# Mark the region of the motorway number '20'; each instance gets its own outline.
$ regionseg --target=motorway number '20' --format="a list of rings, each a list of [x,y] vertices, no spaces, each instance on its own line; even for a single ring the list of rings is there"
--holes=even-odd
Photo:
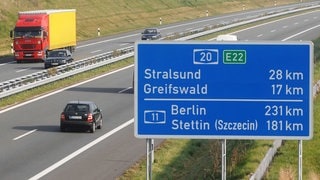
[[[218,64],[218,50],[216,49],[194,49],[193,54],[194,57],[193,58],[194,64]]]

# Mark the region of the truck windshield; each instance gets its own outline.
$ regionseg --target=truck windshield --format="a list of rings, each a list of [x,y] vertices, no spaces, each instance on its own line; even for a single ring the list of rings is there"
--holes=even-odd
[[[37,38],[41,38],[42,36],[41,30],[16,30],[14,34],[15,38],[35,38],[33,37]]]

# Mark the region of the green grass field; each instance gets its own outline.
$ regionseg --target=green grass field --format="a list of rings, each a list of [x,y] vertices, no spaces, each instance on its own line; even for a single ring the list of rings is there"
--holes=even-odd
[[[11,40],[9,37],[9,31],[14,27],[18,11],[45,9],[54,9],[67,8],[76,9],[77,13],[77,40],[79,41],[97,37],[97,29],[100,28],[102,36],[139,29],[152,26],[159,26],[159,20],[162,19],[162,24],[167,24],[175,22],[198,18],[206,16],[207,9],[210,16],[220,14],[238,11],[242,11],[243,7],[246,9],[252,9],[273,6],[274,0],[164,0],[103,0],[42,0],[0,0],[0,55],[6,54],[10,52],[10,46]],[[298,0],[282,0],[277,2],[278,5],[298,2]]]

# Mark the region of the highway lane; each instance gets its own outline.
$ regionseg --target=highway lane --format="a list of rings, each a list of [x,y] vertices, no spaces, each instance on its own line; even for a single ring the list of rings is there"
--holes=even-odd
[[[253,17],[278,11],[285,9],[294,9],[297,7],[301,7],[303,3],[308,5],[315,4],[319,4],[319,2],[314,2],[300,3],[283,6],[278,6],[267,8],[255,10],[246,11],[242,11],[242,7],[239,7],[239,12],[231,13],[218,16],[213,16],[205,17],[205,11],[203,14],[203,18],[166,25],[160,26],[158,27],[161,32],[163,36],[171,35],[178,32],[183,32],[210,26],[232,22],[240,19]],[[134,31],[105,37],[99,38],[81,42],[78,43],[74,57],[77,60],[112,51],[116,49],[132,46],[135,41],[140,39],[142,29]],[[11,63],[0,64],[0,82],[1,82],[19,77],[43,70],[43,63],[37,63],[17,64],[14,62],[9,62]]]
[[[298,41],[303,40],[311,40],[319,37],[320,33],[320,25],[319,21],[320,17],[320,10],[315,10],[317,11],[309,12],[295,16],[282,19],[253,27],[237,33],[239,39],[244,41],[257,40],[294,40]],[[293,36],[287,36],[291,34]]]
[[[1,145],[0,152],[0,169],[1,179],[26,179],[33,176],[44,169],[73,153],[87,144],[109,132],[123,123],[129,121],[128,126],[122,130],[125,134],[118,134],[98,145],[103,147],[103,151],[95,153],[95,156],[107,158],[103,162],[103,167],[108,168],[99,176],[110,177],[118,176],[127,168],[140,158],[145,149],[145,140],[138,140],[133,137],[132,128],[133,106],[133,97],[132,90],[127,85],[131,85],[132,77],[132,69],[126,71],[121,71],[98,80],[64,90],[63,92],[49,96],[0,114],[0,119],[3,124],[0,128],[0,141]],[[70,100],[78,100],[94,100],[101,108],[104,115],[104,126],[102,130],[99,130],[94,134],[82,132],[59,133],[59,116],[65,103]],[[85,171],[80,171],[85,174],[76,179],[92,179],[83,177],[93,176]],[[91,162],[87,162],[79,165],[84,165],[83,168],[88,168]],[[64,179],[65,174],[63,173],[60,179]],[[58,175],[54,175],[52,179],[56,179]],[[76,159],[82,158],[80,155]],[[83,159],[86,161],[86,155]],[[32,134],[25,134],[30,132]],[[103,145],[106,143],[110,145]],[[87,151],[92,152],[93,150]]]
[[[31,177],[42,170],[83,146],[129,120],[133,118],[133,95],[130,89],[126,90],[131,83],[132,79],[132,70],[119,72],[79,86],[71,88],[25,105],[0,114],[1,123],[4,125],[0,127],[0,140],[1,144],[0,153],[0,161],[1,167],[0,169],[1,179],[25,179]],[[101,108],[104,115],[104,126],[102,130],[99,130],[94,134],[80,132],[62,133],[59,132],[59,115],[68,100],[94,100]],[[127,167],[139,158],[144,150],[144,140],[140,140],[134,139],[133,146],[130,142],[130,136],[124,136],[128,142],[115,142],[116,145],[110,146],[110,150],[106,145],[105,150],[108,154],[121,162],[126,162],[124,167]],[[114,173],[113,169],[114,161],[110,160],[105,167],[109,167],[111,172]],[[36,131],[19,139],[15,140],[19,136],[36,129]],[[128,158],[115,155],[122,152],[129,155]],[[131,151],[130,148],[137,149],[141,150]],[[120,147],[116,151],[114,147]],[[130,155],[137,153],[134,157]],[[131,138],[133,140],[133,132]]]
[[[312,13],[307,13],[303,15],[290,18],[286,18],[282,20],[273,22],[247,29],[247,30],[236,33],[239,36],[246,40],[262,40],[266,41],[273,40],[301,40],[299,39],[310,40],[303,37],[310,37],[309,33],[310,34],[315,34],[312,27],[317,27],[319,22],[315,21],[311,24],[309,20],[306,21],[306,19],[317,19],[320,15],[319,11]],[[105,167],[105,162],[109,160],[114,160],[113,158],[107,155],[104,148],[108,147],[107,143],[103,142],[103,143],[98,145],[98,146],[87,152],[84,152],[85,156],[80,156],[74,160],[67,163],[65,167],[61,167],[52,172],[47,175],[44,179],[53,179],[56,177],[62,178],[67,176],[69,178],[79,178],[83,177],[88,178],[91,176],[88,173],[83,172],[87,167],[84,162],[86,162],[90,159],[94,166],[102,166],[96,170],[92,171],[91,175],[95,178],[100,179],[113,179],[114,176],[108,176],[103,173],[109,167]],[[285,32],[279,31],[273,29],[279,28],[286,27]],[[107,156],[105,157],[97,157],[98,152],[103,153]],[[122,162],[118,162],[117,158],[114,166],[118,166],[115,164],[124,163]],[[73,173],[80,173],[80,176],[74,176]],[[128,134],[126,132],[121,132],[123,133],[125,137]],[[118,173],[118,169],[114,170],[116,175]],[[296,25],[298,26],[290,26],[290,24]],[[259,36],[259,34],[263,33],[263,36]],[[127,129],[133,133],[132,129]],[[304,31],[304,35],[300,34]],[[297,32],[296,29],[301,29]],[[254,31],[257,34],[253,34]],[[282,35],[286,33],[286,36]],[[123,157],[126,154],[122,154]],[[319,32],[319,28],[317,31]]]
[[[132,89],[130,89],[132,78],[132,67],[86,83],[81,84],[14,109],[0,113],[1,124],[0,129],[0,141],[1,145],[0,152],[0,174],[3,179],[25,179],[36,175],[52,165],[54,165],[96,139],[102,137],[106,137],[93,147],[74,157],[71,160],[61,164],[44,175],[44,179],[89,179],[113,179],[145,153],[145,140],[137,139],[133,137],[133,125],[131,120],[133,116],[133,98]],[[95,101],[102,109],[105,115],[105,121],[103,129],[93,134],[80,132],[60,133],[58,125],[59,115],[65,103],[69,100],[75,99],[85,100],[88,99]],[[300,32],[310,28],[312,25],[307,26],[304,22],[305,17],[315,17],[319,16],[319,11],[312,14],[305,15],[301,18],[297,17],[290,20],[286,19],[274,23],[270,23],[243,31],[236,33],[242,39],[255,40],[259,33],[265,33],[260,40],[282,40],[298,33],[293,28],[302,28]],[[128,123],[128,126],[118,131],[113,135],[108,136],[105,134],[124,123]],[[274,27],[284,27],[299,21],[298,27],[293,26],[285,28],[287,32],[273,31]],[[306,31],[306,37],[309,33],[313,34],[313,31]],[[313,21],[314,26],[318,25],[318,21]],[[255,37],[253,32],[257,32]],[[286,37],[282,35],[286,33]]]

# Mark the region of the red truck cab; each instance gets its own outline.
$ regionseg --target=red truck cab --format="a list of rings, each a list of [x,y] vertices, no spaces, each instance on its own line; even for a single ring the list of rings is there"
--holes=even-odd
[[[48,16],[45,14],[38,13],[31,14],[27,14],[19,13],[19,18],[16,23],[14,30],[10,35],[13,39],[14,57],[17,62],[20,62],[24,60],[28,60],[43,61],[46,56],[46,52],[49,43],[47,38],[48,34]]]

